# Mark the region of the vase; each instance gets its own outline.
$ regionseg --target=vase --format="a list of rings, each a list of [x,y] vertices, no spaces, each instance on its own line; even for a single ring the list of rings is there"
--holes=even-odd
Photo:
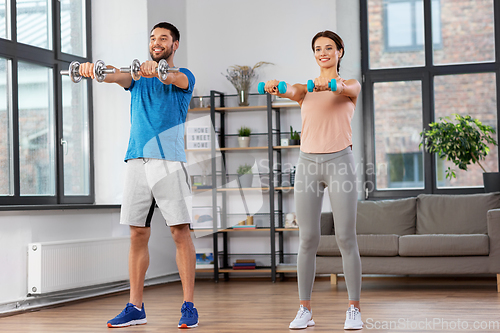
[[[247,106],[249,105],[248,98],[248,94],[249,96],[248,90],[239,90],[238,93],[239,106]]]
[[[500,192],[500,172],[490,172],[486,173],[483,173],[483,180],[485,192],[486,193],[496,192]]]
[[[244,175],[239,175],[238,179],[240,187],[243,188],[248,188],[252,187],[253,178],[253,174],[242,174]]]
[[[249,147],[250,141],[250,137],[238,137],[238,143],[240,148],[242,148]]]

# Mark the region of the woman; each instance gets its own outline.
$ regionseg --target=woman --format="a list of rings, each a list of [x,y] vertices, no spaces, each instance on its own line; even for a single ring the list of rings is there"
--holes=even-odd
[[[315,35],[312,41],[312,47],[316,61],[320,68],[320,76],[314,79],[315,90],[309,94],[305,84],[287,85],[287,93],[279,94],[277,87],[279,80],[266,81],[265,92],[297,101],[301,107],[302,129],[301,145],[294,190],[294,194],[300,242],[297,263],[297,267],[300,308],[295,319],[291,322],[289,328],[295,329],[306,328],[315,324],[312,318],[311,296],[315,274],[315,258],[320,238],[320,220],[322,199],[325,188],[328,192],[334,217],[335,237],[341,252],[349,300],[344,329],[361,329],[363,325],[360,312],[361,264],[356,236],[356,226],[357,197],[355,168],[352,152],[352,135],[351,122],[360,90],[360,84],[356,79],[343,80],[338,73],[344,52],[343,40],[335,33],[330,31],[323,31]],[[332,92],[327,83],[334,80],[337,84],[337,90]]]

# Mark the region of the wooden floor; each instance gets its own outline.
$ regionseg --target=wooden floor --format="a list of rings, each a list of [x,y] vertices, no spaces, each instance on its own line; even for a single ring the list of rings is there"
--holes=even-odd
[[[364,332],[500,332],[500,294],[496,290],[496,278],[460,278],[364,277],[361,302],[362,318],[365,323]],[[273,283],[268,279],[233,279],[227,282],[222,281],[217,284],[210,280],[202,280],[196,282],[195,304],[200,314],[200,326],[191,332],[289,332],[288,326],[298,310],[297,281],[293,279]],[[146,325],[117,329],[107,329],[106,322],[120,312],[128,300],[128,292],[70,304],[61,307],[0,318],[0,332],[32,332],[36,333],[55,332],[117,332],[121,333],[144,332],[183,332],[177,329],[182,299],[180,282],[146,288],[145,304],[148,321]],[[347,304],[347,294],[344,280],[340,277],[337,286],[331,286],[329,279],[316,279],[312,298],[314,319],[317,325],[301,332],[342,332]]]

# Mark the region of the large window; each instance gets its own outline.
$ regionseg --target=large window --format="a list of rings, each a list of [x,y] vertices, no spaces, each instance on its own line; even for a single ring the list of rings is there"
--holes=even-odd
[[[61,77],[58,71],[68,68],[70,62],[74,60],[81,62],[89,61],[90,0],[0,0],[0,205],[90,203],[94,202],[91,131],[92,120],[89,99],[90,83],[85,80],[77,84],[71,82],[68,77]]]
[[[494,0],[361,0],[362,17],[361,27],[363,60],[362,64],[367,163],[375,165],[375,172],[367,173],[368,197],[397,197],[413,195],[420,193],[474,193],[483,191],[482,169],[475,165],[470,166],[467,172],[461,171],[450,162],[424,152],[419,148],[420,132],[432,122],[453,114],[470,115],[497,130],[499,121],[498,90],[500,62],[498,53],[500,4]],[[490,172],[499,171],[499,160],[498,147],[490,146],[491,150],[484,164]],[[456,178],[446,180],[445,171],[450,166],[456,170]]]

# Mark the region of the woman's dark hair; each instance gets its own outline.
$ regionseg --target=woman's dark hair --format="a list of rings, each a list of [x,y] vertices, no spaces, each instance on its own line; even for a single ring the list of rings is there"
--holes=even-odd
[[[345,53],[344,44],[344,43],[341,37],[337,34],[331,31],[327,30],[324,31],[320,32],[319,32],[313,37],[312,42],[312,49],[314,53],[315,51],[315,42],[318,38],[323,37],[329,38],[329,39],[333,40],[336,45],[338,51],[342,50],[342,54],[338,62],[337,67],[337,72],[339,72],[341,59],[342,59]]]
[[[154,29],[159,28],[168,29],[171,33],[171,34],[173,41],[173,42],[181,40],[180,39],[180,33],[178,29],[173,25],[171,23],[165,22],[161,22],[157,24],[151,29],[151,33]]]

